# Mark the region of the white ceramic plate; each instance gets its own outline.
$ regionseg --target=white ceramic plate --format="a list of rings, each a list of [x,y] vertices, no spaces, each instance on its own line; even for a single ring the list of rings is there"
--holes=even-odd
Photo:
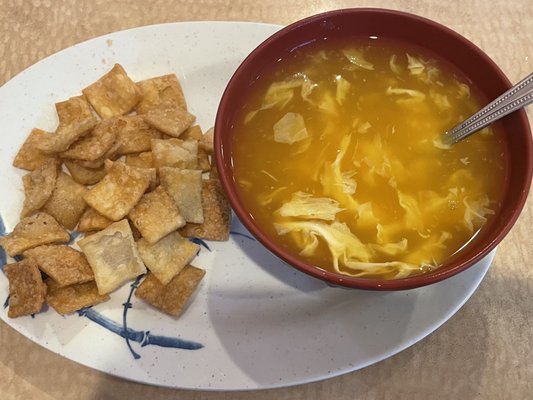
[[[182,388],[234,390],[279,387],[314,381],[356,370],[391,356],[422,339],[450,318],[473,293],[489,267],[493,253],[477,265],[453,278],[430,287],[403,292],[380,293],[333,288],[286,266],[250,237],[240,223],[234,220],[230,242],[207,244],[211,250],[203,248],[195,263],[208,271],[194,298],[182,317],[176,320],[160,313],[133,297],[125,319],[124,306],[132,289],[129,284],[112,294],[112,300],[84,313],[61,317],[51,309],[32,317],[8,319],[6,308],[1,306],[8,294],[8,282],[0,272],[0,317],[13,328],[40,345],[69,359],[98,370],[125,378],[150,384]],[[236,67],[251,50],[280,27],[262,24],[246,23],[195,22],[150,26],[111,34],[82,43],[51,56],[30,67],[0,88],[0,115],[2,122],[0,141],[0,213],[8,233],[17,222],[22,201],[21,180],[22,172],[11,167],[12,158],[33,126],[53,131],[57,122],[54,111],[54,103],[79,94],[81,89],[97,79],[117,62],[136,80],[173,72],[177,74],[183,85],[189,106],[204,129],[212,125],[222,91]],[[129,330],[125,334],[124,319]]]

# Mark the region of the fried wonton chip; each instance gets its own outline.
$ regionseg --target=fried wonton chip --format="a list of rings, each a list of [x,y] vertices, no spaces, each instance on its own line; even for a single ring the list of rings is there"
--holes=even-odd
[[[209,172],[211,167],[211,162],[210,162],[208,154],[203,149],[199,148],[198,149],[198,169],[199,169],[203,172]]]
[[[135,243],[136,242],[142,238],[142,236],[140,232],[130,220],[128,220],[128,222],[130,226]]]
[[[113,221],[105,217],[92,208],[88,206],[84,213],[81,217],[78,224],[77,230],[80,232],[88,232],[99,231],[106,228],[108,226],[113,223]]]
[[[80,252],[66,245],[45,245],[26,250],[23,254],[24,259],[31,258],[37,265],[40,270],[44,272],[60,286],[66,286],[79,283],[82,283],[94,280],[94,274],[84,255]]]
[[[120,148],[121,144],[117,139],[105,154],[99,158],[95,160],[76,160],[79,165],[85,168],[98,169],[102,168],[106,160],[115,160],[119,156],[118,152]]]
[[[203,136],[202,131],[199,125],[194,125],[192,126],[191,126],[187,129],[180,135],[180,139],[185,140],[192,139],[197,140],[199,141],[202,137]]]
[[[86,99],[83,95],[69,98],[68,100],[56,103],[55,106],[59,121],[59,125],[67,125],[71,124],[75,122],[79,122],[92,116],[93,114],[90,106]]]
[[[33,129],[19,150],[13,162],[13,166],[28,170],[33,170],[37,168],[50,158],[55,158],[55,156],[43,152],[37,148],[37,144],[45,140],[47,136],[52,134],[39,129]]]
[[[174,167],[184,169],[198,169],[198,142],[195,140],[190,140],[170,139],[166,140],[158,139],[152,139],[152,153],[154,166],[158,168],[165,166],[170,167]]]
[[[55,159],[48,159],[39,167],[26,175],[22,178],[25,196],[21,217],[25,217],[42,208],[51,196],[55,188],[58,169],[58,161]]]
[[[45,153],[58,153],[66,151],[71,145],[73,143],[83,136],[91,132],[97,123],[97,119],[93,116],[92,116],[80,121],[75,121],[68,125],[60,125],[54,134],[46,135],[35,145],[39,150]]]
[[[51,196],[45,205],[43,210],[52,216],[62,225],[70,230],[74,229],[77,224],[87,205],[84,200],[84,195],[88,192],[86,187],[74,181],[72,177],[60,171],[57,177],[55,188]]]
[[[144,239],[139,240],[137,243],[140,256],[147,267],[163,285],[167,284],[196,256],[200,248],[200,246],[180,236],[177,232],[173,232],[155,243],[151,244]]]
[[[199,170],[181,169],[169,167],[161,167],[159,171],[160,175],[161,184],[173,198],[181,213],[187,222],[200,223],[204,222],[201,193],[202,193],[202,172]]]
[[[196,118],[196,117],[184,109],[169,101],[165,101],[153,107],[141,115],[145,121],[150,125],[166,134],[174,137],[178,137],[188,128],[189,128]]]
[[[141,101],[137,104],[136,109],[139,114],[146,113],[151,108],[159,104],[164,101],[169,101],[186,110],[187,108],[186,101],[180,84],[175,74],[170,74],[149,79],[138,82],[137,85],[141,91],[142,97]]]
[[[153,190],[157,187],[159,186],[159,180],[157,174],[157,169],[155,168],[149,168],[133,167],[131,168],[135,168],[140,172],[149,178],[149,186],[147,190],[145,191],[149,192]]]
[[[137,171],[149,178],[149,184],[148,188],[145,192],[150,192],[159,186],[159,181],[157,172],[157,168],[149,168],[132,166],[125,164],[129,167]],[[108,172],[114,163],[113,161],[107,160],[105,162],[105,167]],[[122,161],[117,161],[120,162],[124,164]]]
[[[114,144],[117,137],[118,125],[113,119],[100,121],[89,134],[85,135],[72,144],[67,150],[59,155],[64,158],[93,161],[102,157],[111,147]]]
[[[110,225],[105,229],[92,235],[85,237],[77,242],[85,255],[93,270],[99,294],[106,294],[113,291],[127,281],[132,279],[146,272],[146,268],[139,257],[130,226],[127,220],[123,219]]]
[[[69,233],[51,216],[44,212],[37,212],[31,216],[21,219],[10,234],[0,238],[0,244],[5,250],[9,256],[13,256],[21,254],[25,250],[45,244],[58,243],[67,243],[70,239]]]
[[[178,316],[182,313],[187,302],[196,289],[205,274],[205,271],[190,265],[188,265],[166,285],[163,285],[153,274],[149,273],[136,291],[136,296],[166,313],[174,316]]]
[[[197,153],[198,157],[197,165],[198,163],[197,169],[200,169],[204,172],[208,172],[210,169],[210,163],[209,156],[212,152],[207,151],[201,147],[201,143],[205,141],[204,135],[202,133],[201,129],[198,125],[194,125],[187,129],[180,137],[181,140],[187,140],[192,139],[198,141],[198,146]]]
[[[151,150],[151,140],[155,138],[159,139],[163,137],[162,133],[148,125],[140,115],[131,115],[129,116],[120,117],[121,124],[117,134],[117,138],[121,144],[118,153],[122,155],[147,151]]]
[[[108,294],[100,295],[96,284],[94,281],[63,287],[60,286],[51,279],[47,279],[46,282],[48,289],[46,297],[46,301],[57,313],[64,315],[72,313],[86,307],[89,307],[106,301],[110,299]]]
[[[86,193],[84,197],[85,201],[93,208],[101,214],[114,221],[120,220],[132,209],[142,196],[150,184],[150,180],[149,176],[141,172],[136,168],[128,166],[122,162],[114,162],[107,174],[102,180]]]
[[[207,240],[212,240],[223,241],[229,239],[229,234],[231,218],[231,209],[228,201],[219,182],[211,179],[202,181],[202,202],[204,219],[204,223],[200,224],[189,223],[179,231],[184,237],[194,237]]]
[[[205,132],[199,140],[199,148],[205,151],[210,155],[212,155],[214,151],[214,130],[215,129],[211,128]]]
[[[185,221],[180,212],[173,199],[166,191],[163,187],[160,186],[151,192],[144,194],[138,203],[130,212],[128,216],[129,218],[137,228],[148,243],[154,243],[170,233],[185,225]]]
[[[112,69],[98,80],[86,88],[81,91],[102,119],[108,119],[115,116],[127,114],[133,109],[140,99],[140,91],[132,80],[130,79],[121,65],[115,64]]]
[[[126,157],[126,164],[130,166],[141,168],[153,168],[153,159],[151,150],[146,152],[135,154],[128,154]]]
[[[107,172],[103,166],[96,168],[87,168],[83,166],[76,160],[69,160],[65,159],[64,163],[70,174],[75,181],[80,184],[87,185],[93,185],[100,181],[106,174]]]
[[[9,281],[9,303],[8,316],[11,318],[38,313],[42,308],[46,294],[46,286],[42,280],[41,273],[38,268],[32,260],[22,260],[20,262],[9,264],[4,267],[4,271]]]
[[[219,180],[219,175],[217,166],[215,160],[212,160],[211,165],[209,172],[209,178],[212,179]]]

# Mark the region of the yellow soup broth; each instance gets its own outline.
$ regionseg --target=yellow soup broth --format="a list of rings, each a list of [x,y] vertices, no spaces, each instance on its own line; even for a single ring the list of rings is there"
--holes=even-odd
[[[282,60],[256,84],[257,90],[246,106],[235,129],[232,154],[237,182],[243,199],[257,223],[289,251],[326,270],[362,277],[400,278],[434,269],[471,239],[498,207],[504,178],[504,159],[502,144],[489,128],[452,147],[442,144],[439,135],[479,109],[479,104],[468,85],[441,63],[414,49],[379,39],[375,41],[308,46],[295,52],[290,59]]]

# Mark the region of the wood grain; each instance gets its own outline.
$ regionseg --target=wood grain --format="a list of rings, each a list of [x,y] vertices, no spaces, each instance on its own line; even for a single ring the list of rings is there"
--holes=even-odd
[[[305,398],[310,400],[327,398],[336,399],[524,399],[533,397],[533,362],[529,351],[533,346],[533,231],[532,201],[531,197],[517,224],[500,246],[494,263],[478,290],[464,307],[447,323],[427,338],[396,356],[362,370],[325,381],[283,389],[237,393],[184,391],[153,387],[124,381],[92,370],[62,358],[40,347],[0,322],[0,399],[176,399],[280,399]],[[198,0],[165,1],[51,0],[0,0],[0,84],[4,83],[21,71],[45,57],[67,47],[96,36],[128,28],[159,23],[190,20],[241,20],[286,24],[309,15],[335,8],[370,6],[403,10],[424,16],[451,27],[481,47],[497,62],[513,82],[533,71],[533,2],[529,0],[459,1],[364,1]]]

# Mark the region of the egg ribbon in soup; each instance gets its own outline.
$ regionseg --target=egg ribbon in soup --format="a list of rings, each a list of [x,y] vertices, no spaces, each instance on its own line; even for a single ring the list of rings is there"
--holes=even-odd
[[[498,207],[504,174],[502,144],[489,128],[452,147],[443,145],[439,135],[480,108],[468,85],[440,63],[410,48],[380,39],[371,43],[331,44],[298,49],[289,59],[281,60],[268,75],[261,78],[254,97],[248,102],[233,136],[233,157],[236,179],[244,202],[259,225],[289,251],[326,270],[359,277],[400,278],[433,270],[470,240]]]

